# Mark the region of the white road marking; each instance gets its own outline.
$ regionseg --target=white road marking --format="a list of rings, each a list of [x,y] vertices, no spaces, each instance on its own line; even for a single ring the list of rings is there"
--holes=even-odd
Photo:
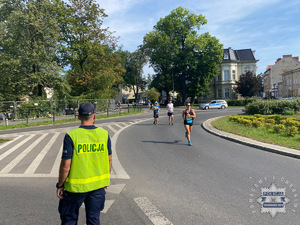
[[[102,213],[107,213],[107,212],[115,201],[116,200],[107,200],[106,199],[104,209],[100,212]]]
[[[17,149],[29,140],[35,136],[35,134],[29,136],[28,137],[13,147],[7,151],[5,152],[1,155],[0,156],[0,161],[8,155],[15,151]]]
[[[1,149],[15,141],[21,138],[22,136],[23,138],[23,135],[19,135],[21,136],[18,136],[12,140],[4,143],[0,146],[0,150]]]
[[[107,127],[115,133],[118,131],[111,126],[112,125],[107,125]]]
[[[60,164],[61,160],[62,153],[63,149],[63,145],[61,145],[59,152],[57,155],[56,159],[51,171],[50,175],[53,177],[58,177]]]
[[[113,124],[116,126],[120,128],[122,128],[122,126],[116,123],[117,124]]]
[[[126,184],[114,184],[116,185],[111,185],[107,188],[106,192],[116,194],[120,194],[121,192],[124,188]]]
[[[39,154],[34,160],[24,173],[25,174],[33,174],[45,156],[54,143],[58,137],[60,133],[55,133],[54,135],[44,148],[42,150]]]
[[[0,171],[0,173],[8,173],[23,159],[37,144],[49,134],[46,134],[48,133],[44,134],[40,137],[32,144],[28,147],[20,154],[5,167]]]
[[[151,221],[154,225],[172,225],[172,224],[157,208],[150,202],[148,198],[144,197],[139,197],[141,198],[134,198],[135,201],[138,205]]]
[[[116,200],[105,200],[105,204],[104,209],[100,212],[103,213],[107,213],[107,212],[112,205],[115,201]],[[85,208],[84,202],[83,204],[82,202],[81,208]]]

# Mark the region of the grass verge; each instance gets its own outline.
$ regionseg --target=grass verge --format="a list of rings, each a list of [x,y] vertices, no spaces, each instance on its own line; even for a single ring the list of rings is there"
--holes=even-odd
[[[257,128],[246,126],[229,121],[229,116],[227,116],[216,120],[212,122],[212,124],[215,128],[231,133],[239,135],[260,141],[279,145],[288,147],[298,149],[300,150],[300,136],[299,134],[295,135],[295,137],[284,136],[270,131],[264,127]]]
[[[29,123],[30,124],[25,123],[5,126],[0,126],[0,130],[6,130],[11,129],[24,128],[37,126],[48,125],[60,124],[67,123],[75,122],[78,120],[74,118],[75,119],[65,119],[55,120],[55,122],[51,121],[45,121]],[[123,111],[122,113],[116,112],[118,113],[114,113],[107,115],[98,115],[97,114],[96,119],[100,119],[116,117],[131,115],[139,114],[143,112],[144,112],[144,110],[138,111],[139,110],[134,111],[134,109],[130,109],[129,114],[128,111]],[[0,143],[2,143],[1,141]]]
[[[0,144],[11,140],[8,139],[1,139],[0,137]]]

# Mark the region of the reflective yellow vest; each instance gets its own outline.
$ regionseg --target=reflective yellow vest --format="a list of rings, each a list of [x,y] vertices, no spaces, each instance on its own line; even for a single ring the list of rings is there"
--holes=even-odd
[[[108,186],[110,185],[110,178],[109,161],[107,145],[108,137],[108,132],[100,128],[92,129],[77,128],[67,132],[73,141],[74,147],[70,171],[64,185],[66,190],[70,192],[76,193],[80,193],[87,192]]]

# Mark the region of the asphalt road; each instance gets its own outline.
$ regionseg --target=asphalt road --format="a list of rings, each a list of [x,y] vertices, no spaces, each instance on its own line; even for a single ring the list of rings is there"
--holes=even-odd
[[[97,121],[97,125],[109,130],[110,134],[115,142],[115,147],[112,178],[112,184],[107,193],[106,209],[101,215],[101,224],[135,225],[144,224],[151,224],[160,225],[164,224],[189,225],[205,224],[212,225],[244,225],[271,224],[300,225],[300,216],[298,203],[300,189],[299,160],[245,146],[220,138],[208,133],[201,128],[201,123],[210,118],[222,115],[238,113],[238,109],[196,111],[197,116],[191,138],[193,146],[187,146],[180,109],[175,111],[175,126],[169,126],[165,111],[163,109],[158,126],[153,125],[150,112],[140,115],[102,120]],[[57,165],[59,152],[64,133],[69,129],[71,125],[61,125],[26,129],[19,133],[9,131],[0,132],[0,136],[17,138],[6,146],[0,145],[0,224],[59,224],[59,216],[57,212],[58,200],[55,195],[55,184],[57,180]],[[270,188],[272,183],[284,193],[286,204],[284,204],[286,212],[276,214],[272,219],[270,210],[261,214],[261,205],[257,201],[261,196],[262,188]],[[79,224],[84,224],[84,207],[80,212]],[[78,125],[72,124],[72,128]]]

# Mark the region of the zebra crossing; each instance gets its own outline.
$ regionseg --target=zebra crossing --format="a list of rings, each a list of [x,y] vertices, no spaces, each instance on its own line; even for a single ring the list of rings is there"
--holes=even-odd
[[[52,129],[41,131],[24,132],[4,135],[0,135],[0,138],[13,139],[0,145],[0,177],[58,177],[58,173],[61,157],[64,137],[66,132],[76,127],[72,127],[70,128]],[[111,138],[113,152],[112,154],[113,162],[111,178],[129,179],[129,177],[121,165],[116,153],[116,142],[119,134],[125,129],[132,125],[146,120],[144,119],[140,120],[135,120],[134,122],[130,122],[115,124],[101,124],[101,128],[108,130]]]
[[[0,135],[0,138],[11,139],[11,140],[0,145],[0,177],[31,178],[58,178],[58,175],[62,152],[63,144],[63,140],[65,133],[78,126],[74,127],[55,129],[50,129],[42,131],[37,131],[17,133],[4,135]],[[115,124],[106,123],[101,124],[101,128],[108,130],[111,138],[112,148],[112,161],[111,179],[131,179],[122,166],[118,158],[116,151],[116,144],[118,136],[123,130],[134,124],[149,120],[141,119],[133,122],[127,122]],[[122,183],[115,184],[112,184],[107,190],[107,192],[116,195],[120,194],[126,184]],[[106,213],[116,200],[107,198],[105,207],[102,213]]]

